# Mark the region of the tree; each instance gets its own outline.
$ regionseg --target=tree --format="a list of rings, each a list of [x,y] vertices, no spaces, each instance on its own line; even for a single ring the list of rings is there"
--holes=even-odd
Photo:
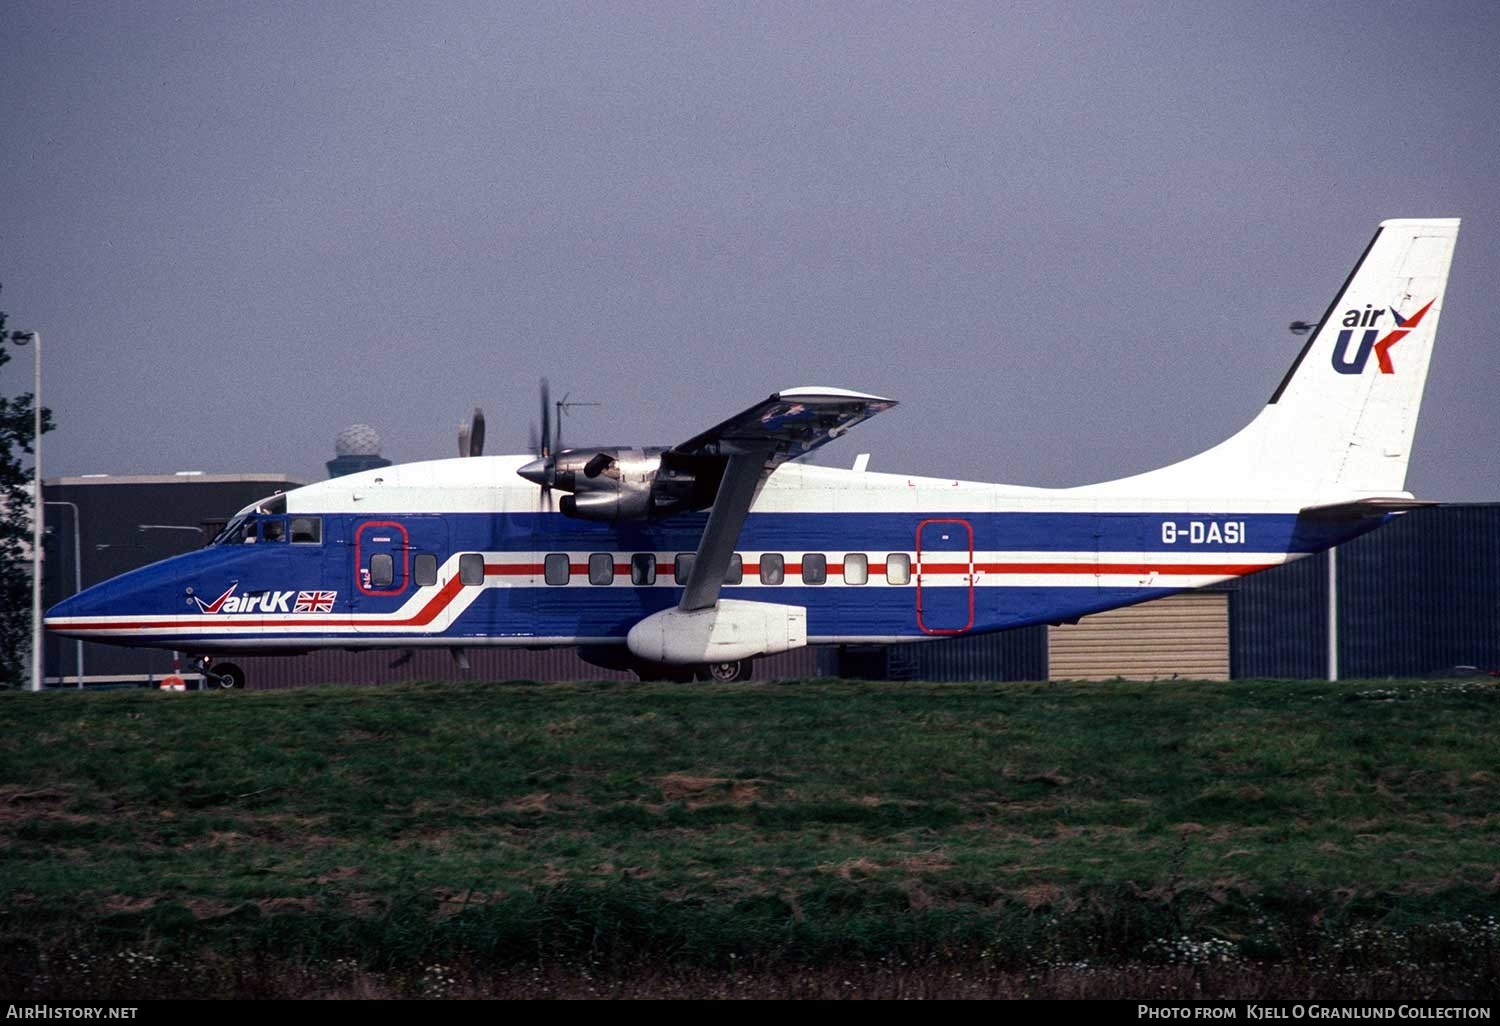
[[[29,679],[32,587],[28,549],[32,539],[32,472],[29,464],[23,468],[22,458],[34,454],[34,394],[28,391],[12,398],[0,396],[0,686],[22,685]],[[4,312],[0,312],[0,370],[13,359]],[[51,411],[43,407],[43,432],[53,430]]]

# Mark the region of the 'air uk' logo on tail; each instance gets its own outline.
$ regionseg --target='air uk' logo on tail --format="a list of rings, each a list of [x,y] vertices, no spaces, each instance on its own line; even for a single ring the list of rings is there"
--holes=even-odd
[[[1341,374],[1357,375],[1365,370],[1371,351],[1375,353],[1381,374],[1393,374],[1394,369],[1389,350],[1417,326],[1436,299],[1430,301],[1413,315],[1404,318],[1395,308],[1388,309],[1395,322],[1395,328],[1382,337],[1376,324],[1387,311],[1366,305],[1364,310],[1353,309],[1346,311],[1332,357],[1332,366]],[[1355,329],[1364,329],[1356,350],[1351,357],[1350,350],[1354,340]]]

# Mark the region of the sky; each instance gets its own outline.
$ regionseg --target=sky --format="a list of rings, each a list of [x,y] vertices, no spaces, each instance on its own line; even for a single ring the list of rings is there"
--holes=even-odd
[[[828,385],[892,396],[902,404],[821,451],[818,461],[845,465],[868,450],[872,469],[1034,485],[1074,485],[1136,473],[1207,449],[1251,420],[1302,346],[1286,325],[1320,316],[1383,218],[1463,217],[1407,488],[1444,501],[1500,501],[1500,186],[1500,4],[1410,3],[564,4],[8,0],[0,27],[0,310],[43,337],[43,397],[59,425],[44,441],[44,475],[257,471],[320,480],[340,428],[367,422],[396,462],[456,455],[456,427],[478,405],[488,416],[488,453],[525,451],[542,375],[557,397],[602,404],[572,410],[563,444],[673,445],[784,387]],[[31,354],[0,369],[0,395],[31,388]]]

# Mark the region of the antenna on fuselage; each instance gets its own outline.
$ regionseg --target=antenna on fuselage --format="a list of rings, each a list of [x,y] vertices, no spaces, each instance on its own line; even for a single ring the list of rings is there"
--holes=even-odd
[[[555,444],[557,449],[561,449],[560,436],[562,420],[569,410],[579,407],[597,407],[603,404],[599,402],[583,401],[569,401],[569,393],[565,393],[562,399],[556,402],[556,425],[557,439]]]

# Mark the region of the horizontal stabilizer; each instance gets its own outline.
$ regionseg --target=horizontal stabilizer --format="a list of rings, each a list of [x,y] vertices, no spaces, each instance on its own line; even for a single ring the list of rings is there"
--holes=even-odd
[[[1346,502],[1305,507],[1299,511],[1299,516],[1319,521],[1343,521],[1385,516],[1438,505],[1437,501],[1395,496],[1397,497],[1374,497]]]

